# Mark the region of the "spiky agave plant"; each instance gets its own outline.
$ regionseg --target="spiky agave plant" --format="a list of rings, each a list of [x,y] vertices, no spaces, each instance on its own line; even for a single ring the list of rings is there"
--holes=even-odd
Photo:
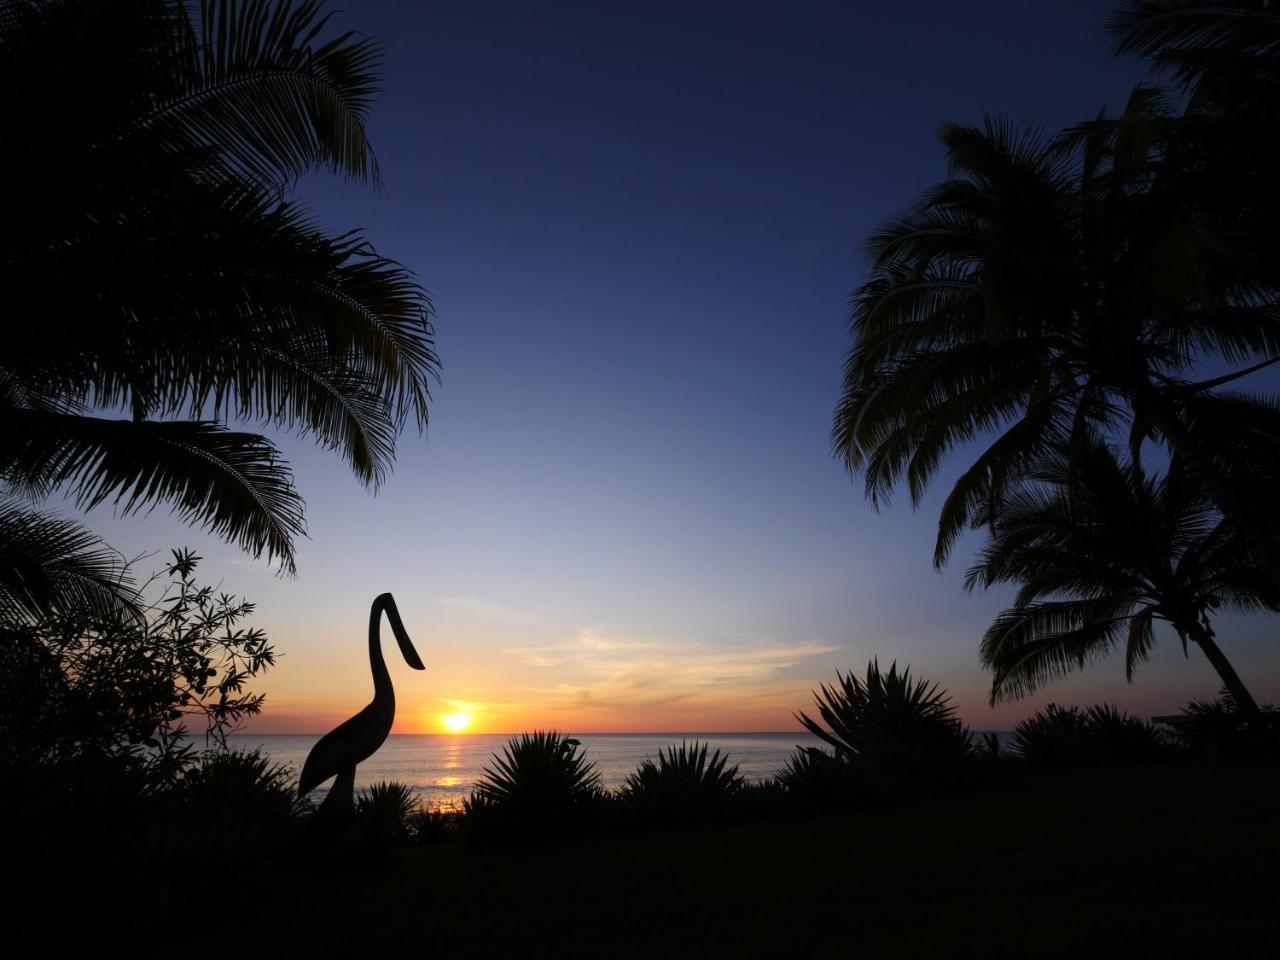
[[[623,788],[623,799],[642,815],[679,819],[695,818],[721,808],[744,788],[745,780],[739,773],[738,765],[728,766],[728,755],[716,750],[708,756],[708,744],[696,740],[691,743],[682,741],[679,747],[671,745],[659,751],[656,761],[645,759],[633,774],[629,775]]]
[[[601,795],[599,772],[580,750],[582,742],[553,731],[535,731],[512,738],[486,768],[464,810],[471,827],[486,825],[520,829],[531,839],[541,828],[566,824],[584,814]]]
[[[357,821],[363,835],[369,840],[379,844],[391,844],[407,842],[413,835],[413,818],[419,813],[420,801],[408,785],[398,781],[380,781],[361,791],[356,799],[355,809]]]
[[[1133,763],[1159,759],[1167,754],[1167,746],[1152,723],[1146,719],[1122,710],[1112,704],[1103,703],[1092,706],[1086,710],[1087,733],[1091,755],[1099,762]]]
[[[837,685],[822,684],[814,694],[819,720],[800,712],[795,716],[809,731],[834,748],[837,756],[858,768],[880,786],[895,788],[930,780],[969,755],[971,736],[956,715],[948,694],[934,683],[912,679],[909,667],[899,671],[895,661],[887,672],[882,672],[876,659],[867,665],[865,677],[837,673]]]
[[[419,809],[409,817],[408,824],[410,839],[414,844],[436,844],[444,841],[456,833],[459,827],[460,813],[455,810],[438,809]]]
[[[1021,721],[1015,727],[1012,738],[1012,752],[1024,761],[1046,765],[1068,765],[1082,762],[1088,754],[1088,722],[1084,712],[1077,707],[1063,707],[1051,702],[1044,709]]]
[[[859,768],[839,753],[830,752],[814,747],[798,746],[777,774],[776,781],[783,789],[792,808],[803,813],[819,813],[836,811],[848,808],[863,794],[861,788],[865,778],[861,777]]]
[[[1121,762],[1128,763],[1158,759],[1167,753],[1167,746],[1151,723],[1110,704],[1098,704],[1085,709],[1061,706],[1051,703],[1045,709],[1022,721],[1015,727],[1012,744],[1014,755],[1026,761],[1041,765],[1072,765]]]

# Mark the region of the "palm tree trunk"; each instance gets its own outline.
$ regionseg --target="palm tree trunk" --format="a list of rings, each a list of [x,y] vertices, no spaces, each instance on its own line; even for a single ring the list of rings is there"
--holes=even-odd
[[[1260,719],[1260,710],[1256,702],[1243,683],[1239,676],[1214,639],[1212,631],[1198,623],[1187,626],[1186,634],[1197,643],[1217,672],[1234,700],[1239,712],[1247,721],[1252,722]]]

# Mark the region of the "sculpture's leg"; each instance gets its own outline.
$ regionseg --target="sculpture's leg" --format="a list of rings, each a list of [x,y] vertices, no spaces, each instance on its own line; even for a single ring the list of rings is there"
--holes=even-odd
[[[326,797],[316,812],[315,818],[330,821],[347,820],[354,812],[354,781],[355,765],[343,769],[338,772]]]

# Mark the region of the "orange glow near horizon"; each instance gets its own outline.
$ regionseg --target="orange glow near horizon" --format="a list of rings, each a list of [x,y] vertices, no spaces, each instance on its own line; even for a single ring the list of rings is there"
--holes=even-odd
[[[756,637],[738,641],[569,629],[545,638],[520,636],[536,628],[499,620],[483,625],[450,619],[461,609],[446,604],[412,616],[408,603],[402,605],[421,635],[427,671],[412,671],[393,659],[390,665],[399,704],[393,732],[458,738],[551,729],[570,734],[659,733],[801,732],[797,711],[814,712],[814,690],[841,671],[860,673],[876,649],[821,640]],[[246,725],[246,734],[324,734],[360,711],[369,701],[367,652],[345,632],[304,631],[292,622],[273,630],[286,657],[255,689],[268,695],[263,714]],[[1122,670],[1099,669],[1075,674],[1023,701],[988,705],[989,678],[978,665],[946,663],[918,674],[945,687],[961,717],[976,730],[1007,730],[1051,701],[1067,703],[1112,702],[1143,715],[1174,713],[1181,702],[1212,694],[1213,674],[1202,662],[1184,662],[1175,645],[1164,651],[1157,666],[1172,675],[1162,685],[1128,685]],[[433,632],[449,639],[428,647]]]

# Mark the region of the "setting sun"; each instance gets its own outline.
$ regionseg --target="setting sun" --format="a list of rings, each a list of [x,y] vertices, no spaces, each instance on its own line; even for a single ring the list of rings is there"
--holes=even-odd
[[[465,731],[470,724],[472,718],[470,713],[460,711],[455,713],[446,714],[441,717],[443,723],[447,730],[454,733],[460,733]]]

